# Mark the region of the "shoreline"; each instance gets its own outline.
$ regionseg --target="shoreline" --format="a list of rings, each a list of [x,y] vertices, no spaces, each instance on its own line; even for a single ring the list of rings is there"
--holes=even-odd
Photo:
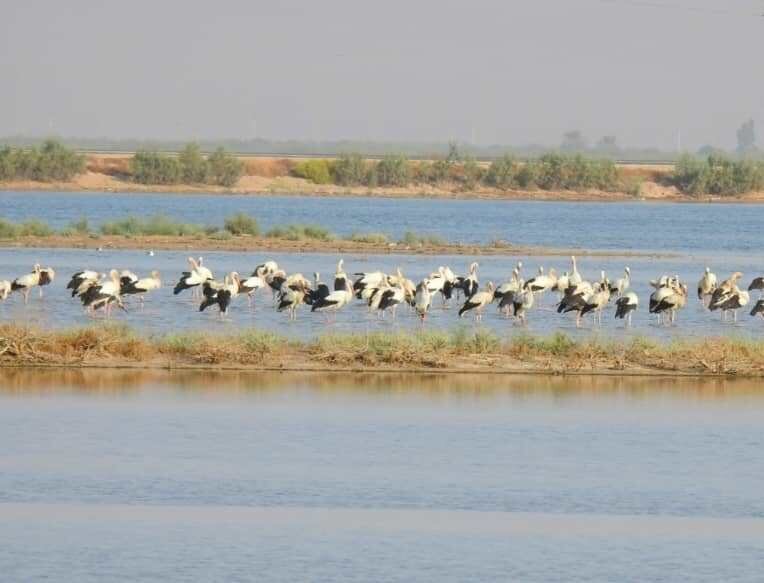
[[[41,368],[153,370],[181,370],[376,374],[381,373],[444,374],[563,375],[674,377],[764,378],[764,342],[729,338],[711,338],[667,343],[639,338],[628,340],[574,340],[562,333],[549,336],[520,336],[503,340],[487,331],[348,334],[329,334],[306,340],[288,339],[277,334],[254,329],[235,335],[208,334],[191,332],[154,336],[138,336],[126,325],[104,324],[56,331],[35,329],[13,324],[1,324],[0,329],[0,368]]]
[[[87,171],[68,181],[43,182],[28,180],[0,181],[0,192],[66,192],[77,193],[219,195],[262,196],[357,197],[403,199],[419,198],[465,200],[576,202],[607,202],[764,203],[764,192],[754,192],[739,196],[689,195],[681,193],[676,187],[664,185],[662,177],[674,167],[646,164],[624,165],[617,166],[627,184],[639,184],[638,192],[589,190],[581,191],[568,190],[514,189],[502,189],[481,184],[466,191],[463,185],[447,181],[438,184],[414,183],[400,187],[341,186],[334,184],[318,184],[288,174],[293,161],[274,157],[240,158],[245,167],[245,173],[232,188],[202,184],[145,185],[131,181],[128,170],[130,157],[123,155],[87,154]]]
[[[575,255],[585,257],[643,257],[658,258],[677,257],[678,253],[619,250],[592,250],[572,248],[559,249],[508,244],[496,245],[483,245],[452,243],[440,244],[425,244],[413,246],[402,243],[370,243],[341,239],[327,241],[318,239],[291,240],[278,238],[240,235],[225,239],[217,239],[213,237],[173,236],[72,235],[60,235],[38,236],[29,235],[11,239],[0,239],[0,248],[7,249],[27,248],[129,250],[142,251],[151,250],[192,250],[246,252],[307,253],[311,254],[352,253],[371,255],[424,255],[517,256],[564,256]]]

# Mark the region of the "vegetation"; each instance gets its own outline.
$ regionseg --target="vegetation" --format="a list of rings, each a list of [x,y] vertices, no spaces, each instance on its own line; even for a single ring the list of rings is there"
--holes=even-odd
[[[329,184],[332,180],[332,167],[329,161],[324,159],[314,159],[298,163],[292,170],[292,174],[297,177],[306,179],[316,184]]]
[[[272,238],[283,239],[292,241],[311,240],[329,241],[336,238],[328,229],[315,225],[290,224],[290,225],[276,227],[270,230],[266,233],[266,237]]]
[[[250,216],[245,213],[238,213],[225,219],[224,224],[224,229],[234,235],[247,235],[256,236],[260,234],[260,228],[256,218]]]
[[[446,240],[442,237],[438,235],[422,235],[409,230],[405,232],[403,237],[401,238],[400,243],[411,247],[422,246],[441,246],[447,244]]]
[[[763,376],[764,372],[764,341],[729,338],[712,338],[660,343],[637,337],[631,340],[573,339],[562,333],[541,337],[524,334],[502,339],[492,332],[461,327],[453,331],[379,332],[360,334],[331,334],[312,339],[291,340],[274,333],[260,330],[250,330],[230,336],[194,332],[142,337],[125,325],[107,324],[67,330],[48,331],[16,324],[0,324],[0,363],[7,365],[54,365],[75,366],[106,361],[116,366],[136,362],[144,366],[233,365],[301,368],[307,364],[332,368],[358,367],[443,369],[522,370],[552,373],[605,371],[619,371]]]
[[[67,181],[85,170],[85,157],[53,140],[47,140],[38,148],[33,148],[26,150],[5,147],[0,150],[0,180],[31,180],[48,182],[53,181]]]
[[[204,234],[206,230],[198,225],[176,222],[163,215],[156,215],[146,219],[130,216],[121,220],[104,223],[101,227],[101,233],[105,235],[136,236],[195,236]]]
[[[130,171],[134,181],[143,184],[167,185],[184,183],[191,184],[210,184],[228,187],[234,186],[241,176],[243,171],[243,163],[235,156],[226,152],[223,148],[219,148],[207,158],[204,158],[198,144],[188,144],[178,157],[153,151],[138,151],[131,160]]]
[[[708,194],[724,196],[732,196],[753,191],[764,190],[764,163],[745,159],[735,160],[716,154],[712,154],[704,161],[688,155],[682,156],[677,163],[673,172],[669,179],[682,192],[693,195]]]

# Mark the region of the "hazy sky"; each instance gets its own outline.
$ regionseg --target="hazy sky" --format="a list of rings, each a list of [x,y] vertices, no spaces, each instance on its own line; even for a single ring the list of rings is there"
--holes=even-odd
[[[581,129],[592,141],[604,134],[616,134],[621,144],[674,148],[678,129],[687,149],[710,143],[726,147],[735,146],[735,129],[750,116],[757,121],[760,147],[764,140],[764,0],[421,0],[189,1],[28,0],[6,3],[0,25],[0,136],[9,134],[159,138],[251,138],[418,140],[475,139],[476,143],[557,144],[564,130]]]

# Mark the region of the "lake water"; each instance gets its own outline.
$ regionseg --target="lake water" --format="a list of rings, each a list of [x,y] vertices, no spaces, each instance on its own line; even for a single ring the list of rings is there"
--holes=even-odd
[[[764,205],[698,205],[658,203],[580,203],[305,197],[129,194],[11,193],[0,193],[0,215],[16,221],[36,217],[61,227],[85,214],[93,224],[133,214],[161,213],[185,221],[222,224],[224,217],[241,210],[256,215],[266,227],[279,223],[318,222],[343,235],[355,231],[388,231],[399,235],[406,229],[439,234],[451,240],[482,241],[500,237],[521,244],[608,250],[634,250],[646,252],[640,257],[580,257],[580,269],[584,276],[595,281],[603,268],[612,281],[622,276],[625,264],[632,268],[632,287],[642,303],[631,331],[624,331],[609,309],[602,327],[575,330],[572,317],[561,317],[552,310],[555,297],[547,296],[530,315],[527,331],[542,333],[563,330],[574,336],[632,334],[662,338],[724,334],[759,338],[764,332],[764,324],[743,314],[739,325],[721,325],[718,316],[701,310],[692,296],[704,267],[709,264],[722,279],[734,270],[744,271],[746,282],[764,273],[764,249],[757,245]],[[235,301],[227,320],[220,322],[213,309],[201,315],[188,292],[176,297],[170,290],[186,267],[188,254],[203,255],[206,263],[219,278],[232,269],[246,275],[265,260],[274,259],[289,273],[301,272],[310,279],[316,270],[331,282],[338,257],[332,254],[207,252],[195,248],[191,239],[187,251],[159,251],[151,258],[144,251],[88,250],[0,249],[0,279],[12,279],[29,271],[35,262],[54,267],[59,275],[42,300],[35,299],[26,307],[18,295],[0,305],[0,319],[56,327],[87,324],[91,321],[64,289],[70,274],[83,269],[130,269],[144,276],[153,268],[161,271],[166,288],[152,294],[143,310],[133,305],[128,314],[119,313],[114,317],[139,329],[158,333],[191,329],[230,331],[255,326],[294,336],[312,336],[327,330],[323,317],[303,309],[297,322],[288,322],[285,314],[276,314],[268,290],[260,293],[253,311],[242,297]],[[391,272],[398,266],[416,283],[442,265],[449,265],[458,274],[465,274],[472,256],[344,255],[347,273],[381,270]],[[659,327],[646,310],[651,289],[647,282],[663,274],[677,274],[690,285],[691,300],[674,328]],[[397,321],[381,321],[358,303],[343,311],[330,329],[335,331],[418,330],[419,322],[410,311],[402,310]],[[570,269],[568,257],[479,257],[481,283],[506,281],[518,259],[524,260],[526,279],[535,274],[538,265],[563,271]],[[431,329],[450,329],[473,325],[470,319],[458,321],[456,301],[450,310],[441,309],[437,298],[426,326]],[[492,306],[481,325],[503,336],[526,331],[501,317]],[[650,255],[650,249],[664,253]]]
[[[356,232],[383,232],[399,238],[406,230],[440,235],[450,241],[485,243],[495,239],[505,239],[515,244],[567,248],[680,251],[693,254],[742,253],[761,253],[759,241],[764,214],[764,206],[753,204],[691,204],[636,202],[630,203],[492,201],[427,199],[397,199],[346,197],[181,195],[162,194],[0,192],[0,216],[16,221],[32,218],[44,220],[59,229],[84,216],[95,226],[105,221],[136,215],[163,214],[177,220],[207,225],[222,225],[225,218],[237,212],[253,214],[266,229],[279,224],[298,223],[321,224],[340,236]]]
[[[228,374],[97,371],[27,371],[0,369],[0,566],[3,581],[153,581],[760,581],[764,550],[764,465],[759,462],[764,444],[764,395],[755,381],[469,376]]]

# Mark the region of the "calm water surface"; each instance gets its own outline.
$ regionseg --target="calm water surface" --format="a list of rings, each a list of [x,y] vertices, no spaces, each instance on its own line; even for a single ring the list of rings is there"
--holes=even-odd
[[[0,303],[0,321],[30,322],[45,327],[63,327],[88,324],[93,321],[65,288],[70,274],[85,268],[106,272],[111,268],[130,268],[142,276],[154,269],[160,270],[166,287],[151,294],[142,310],[133,300],[127,313],[115,312],[114,319],[143,331],[163,333],[179,330],[203,330],[230,332],[252,327],[274,331],[291,336],[314,336],[328,331],[365,333],[369,331],[420,330],[419,319],[407,308],[400,309],[397,320],[381,320],[359,301],[341,311],[335,324],[327,326],[323,314],[310,314],[309,307],[301,308],[296,322],[289,322],[286,314],[275,311],[269,289],[257,293],[254,309],[249,307],[245,297],[236,298],[225,321],[221,321],[214,309],[198,313],[199,300],[192,299],[189,291],[175,297],[171,291],[181,272],[187,268],[186,258],[190,251],[159,251],[151,258],[142,251],[45,249],[0,249],[0,279],[11,279],[29,271],[35,262],[54,266],[58,275],[41,300],[35,295],[26,307],[19,293]],[[574,318],[557,314],[553,308],[556,296],[547,294],[530,314],[527,329],[499,316],[495,305],[489,307],[480,327],[492,330],[502,337],[528,332],[546,334],[559,330],[576,337],[637,335],[661,338],[712,335],[726,335],[757,338],[764,336],[764,323],[742,311],[738,325],[720,323],[718,314],[701,310],[693,296],[695,283],[699,278],[707,259],[682,255],[675,257],[580,257],[580,270],[586,277],[597,280],[601,268],[614,280],[621,276],[624,265],[632,267],[632,289],[637,292],[642,303],[631,330],[623,330],[623,322],[614,320],[614,305],[605,312],[602,328],[587,322],[581,330],[575,329]],[[301,272],[311,279],[313,271],[320,271],[324,281],[332,281],[338,256],[325,254],[259,254],[220,252],[204,252],[205,262],[218,277],[233,270],[246,275],[266,259],[274,259],[289,273]],[[364,255],[348,254],[344,256],[347,273],[380,270],[392,273],[399,265],[406,276],[417,282],[442,265],[451,265],[457,273],[466,273],[469,257],[459,256]],[[652,290],[647,282],[663,273],[678,274],[689,283],[691,296],[687,308],[680,312],[677,327],[659,326],[646,310]],[[518,259],[523,259],[528,278],[541,265],[569,270],[569,259],[565,257],[485,257],[480,260],[481,283],[506,281]],[[475,328],[471,317],[457,318],[458,301],[445,311],[438,296],[425,326],[428,330],[454,330],[460,327]],[[741,255],[732,265],[748,274],[760,273],[764,266],[764,256]]]
[[[285,196],[239,196],[163,194],[0,192],[0,216],[15,221],[38,218],[60,229],[85,215],[94,227],[106,221],[134,215],[164,214],[174,219],[207,225],[222,225],[225,217],[237,212],[254,214],[265,228],[288,223],[317,223],[340,235],[348,235],[354,232],[383,232],[398,238],[407,230],[440,235],[450,241],[485,243],[495,239],[504,239],[516,244],[569,248],[680,251],[691,253],[747,253],[760,251],[759,238],[764,215],[764,206],[755,204],[691,204],[636,202],[630,203],[496,201]]]
[[[759,581],[764,557],[764,464],[760,463],[764,434],[764,400],[758,384],[743,381],[471,376],[182,374],[93,371],[17,371],[0,369],[0,566],[5,580],[324,581],[636,581]]]

